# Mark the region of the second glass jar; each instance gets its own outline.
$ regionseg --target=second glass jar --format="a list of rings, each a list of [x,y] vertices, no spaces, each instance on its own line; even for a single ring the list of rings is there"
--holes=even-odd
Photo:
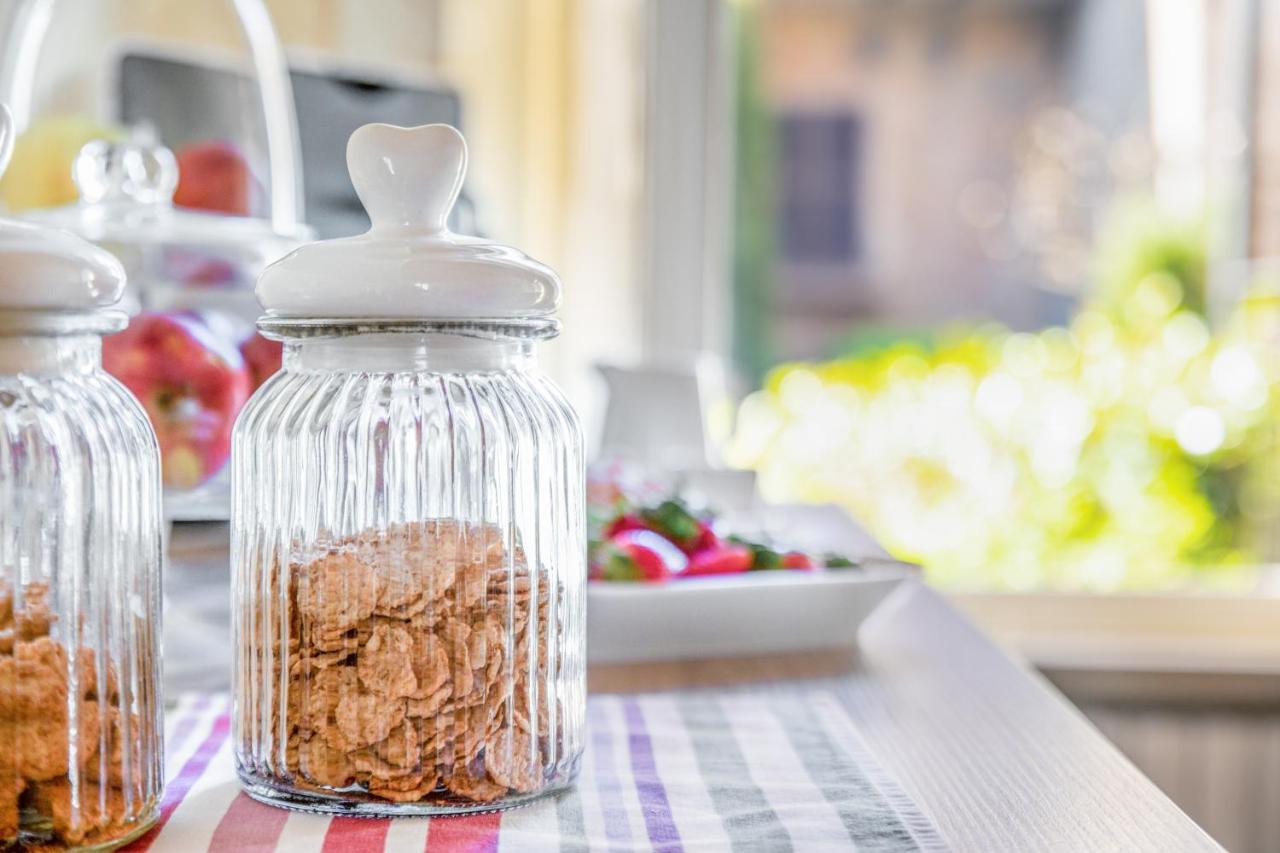
[[[555,331],[555,321],[510,324],[352,323],[263,324],[264,331],[286,340],[284,369],[255,395],[238,421],[233,460],[237,765],[247,791],[264,802],[331,812],[390,814],[477,811],[515,804],[571,782],[581,753],[585,704],[583,450],[578,419],[557,388],[535,368],[534,341]]]

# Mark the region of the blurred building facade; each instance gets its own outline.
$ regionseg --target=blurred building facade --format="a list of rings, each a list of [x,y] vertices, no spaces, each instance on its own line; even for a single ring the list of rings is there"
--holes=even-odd
[[[946,4],[769,0],[761,5],[763,94],[779,128],[774,342],[779,357],[815,357],[833,353],[852,326],[872,323],[909,331],[957,319],[993,318],[1016,328],[1032,328],[1062,320],[1086,274],[1084,257],[1094,217],[1126,167],[1103,142],[1137,148],[1148,122],[1144,5],[1140,0],[1050,0]]]

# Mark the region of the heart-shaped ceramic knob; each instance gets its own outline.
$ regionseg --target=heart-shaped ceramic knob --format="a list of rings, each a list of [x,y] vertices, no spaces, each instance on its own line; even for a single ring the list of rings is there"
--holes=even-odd
[[[384,124],[370,124],[357,129],[349,139],[347,150],[348,169],[355,188],[370,217],[374,234],[401,231],[440,232],[446,230],[448,217],[461,189],[467,166],[467,146],[460,132],[448,124],[434,124],[405,128]]]

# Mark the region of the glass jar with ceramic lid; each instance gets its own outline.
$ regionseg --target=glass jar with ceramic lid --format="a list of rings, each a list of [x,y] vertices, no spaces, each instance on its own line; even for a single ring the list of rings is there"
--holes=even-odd
[[[158,448],[154,434],[138,401],[101,369],[101,335],[124,328],[126,315],[112,309],[124,291],[125,273],[113,255],[65,232],[0,219],[0,738],[0,845],[110,849],[138,836],[157,819],[161,790],[160,579],[162,539]],[[8,110],[0,105],[0,173],[12,148],[13,126]]]
[[[325,812],[378,815],[481,811],[518,804],[571,783],[582,752],[585,703],[585,524],[583,450],[578,420],[564,396],[537,368],[536,344],[556,334],[560,283],[552,271],[510,247],[450,233],[444,225],[465,173],[466,147],[460,133],[445,124],[404,129],[371,124],[352,134],[347,156],[350,175],[373,223],[367,235],[307,245],[265,270],[257,289],[265,311],[258,328],[285,343],[284,369],[257,392],[239,417],[233,444],[233,558],[236,661],[234,734],[238,772],[249,795],[267,803]]]

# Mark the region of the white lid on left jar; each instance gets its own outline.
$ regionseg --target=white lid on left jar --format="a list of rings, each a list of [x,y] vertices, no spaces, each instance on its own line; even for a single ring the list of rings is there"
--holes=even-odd
[[[0,312],[38,312],[83,313],[109,308],[119,301],[123,293],[126,277],[124,268],[114,255],[66,231],[0,218]],[[5,104],[0,104],[0,177],[7,166],[14,146],[15,128],[12,116]]]

